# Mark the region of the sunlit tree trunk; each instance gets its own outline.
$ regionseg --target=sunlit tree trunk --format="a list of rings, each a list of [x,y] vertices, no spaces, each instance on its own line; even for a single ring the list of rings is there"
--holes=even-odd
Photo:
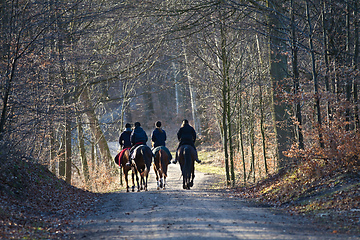
[[[192,83],[192,79],[190,70],[189,66],[188,57],[186,50],[186,45],[184,40],[183,42],[183,51],[185,63],[185,65],[187,76],[189,89],[190,93],[190,97],[192,110],[192,116],[194,123],[194,127],[196,131],[200,136],[201,134],[201,129],[198,116],[197,115],[196,93],[196,91]]]
[[[264,64],[262,59],[260,45],[258,35],[256,35],[256,42],[258,53],[259,60],[259,64],[257,66],[257,75],[259,90],[259,98],[260,118],[260,128],[262,140],[262,146],[264,163],[265,173],[268,174],[267,158],[266,153],[266,143],[265,128],[264,124],[265,118],[263,98],[263,84],[261,80],[262,80],[262,73],[261,68]]]
[[[243,180],[246,185],[246,172],[245,155],[244,147],[243,132],[243,125],[242,108],[242,98],[240,94],[239,93],[238,100],[239,107],[238,112],[239,130],[239,139],[241,156],[243,167]]]
[[[100,125],[93,108],[90,102],[88,90],[89,89],[85,88],[84,89],[81,95],[81,99],[83,103],[85,109],[85,113],[87,116],[90,122],[90,128],[92,133],[95,140],[95,144],[99,145],[99,149],[102,160],[107,168],[109,170],[110,170],[110,166],[115,169],[115,164],[113,160],[112,162],[112,157],[106,140],[104,135],[100,127]]]
[[[82,170],[84,177],[86,183],[88,183],[90,178],[89,173],[88,163],[86,155],[86,151],[85,147],[84,136],[81,118],[80,116],[77,116],[77,121],[78,135],[78,139],[80,155],[82,166]]]
[[[256,180],[255,163],[255,115],[254,110],[255,112],[254,101],[254,87],[251,83],[251,87],[250,101],[249,105],[250,105],[250,113],[249,120],[250,118],[249,125],[249,132],[250,132],[249,136],[251,159],[251,168],[250,172],[249,177],[252,176],[254,184]]]

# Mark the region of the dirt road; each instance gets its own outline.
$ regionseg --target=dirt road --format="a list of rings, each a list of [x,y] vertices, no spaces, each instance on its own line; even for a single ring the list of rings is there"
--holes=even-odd
[[[196,172],[194,187],[190,190],[183,190],[180,175],[179,165],[170,164],[169,169],[168,187],[164,190],[156,190],[155,179],[152,168],[149,183],[149,192],[133,192],[127,193],[123,190],[119,192],[104,194],[96,208],[96,212],[90,216],[73,222],[78,224],[73,233],[71,239],[359,239],[359,237],[339,235],[321,231],[304,219],[298,217],[276,214],[268,208],[256,207],[238,198],[232,198],[227,190],[209,190],[209,187],[214,180],[214,176]]]

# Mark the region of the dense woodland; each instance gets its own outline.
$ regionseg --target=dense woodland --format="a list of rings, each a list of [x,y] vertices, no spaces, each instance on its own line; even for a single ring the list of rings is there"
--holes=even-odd
[[[170,139],[168,145],[172,151],[176,146],[175,134],[183,119],[187,117],[199,135],[198,145],[222,150],[227,184],[233,186],[240,183],[256,181],[285,167],[307,162],[309,166],[326,165],[329,172],[359,166],[359,105],[358,101],[359,65],[359,0],[300,0],[236,1],[214,0],[190,1],[173,0],[161,1],[31,0],[0,0],[0,74],[1,94],[0,141],[2,158],[20,152],[24,160],[37,162],[47,166],[53,173],[70,183],[94,190],[95,180],[102,174],[116,174],[117,170],[107,143],[117,141],[125,123],[139,121],[150,136],[155,120],[161,120]]]

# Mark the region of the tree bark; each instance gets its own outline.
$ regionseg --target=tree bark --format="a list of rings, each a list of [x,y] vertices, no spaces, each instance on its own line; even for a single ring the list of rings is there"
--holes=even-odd
[[[86,154],[83,130],[81,118],[80,116],[77,116],[78,137],[78,141],[79,145],[80,155],[82,166],[82,170],[86,184],[88,184],[90,177],[89,172],[88,163],[87,159]]]
[[[310,17],[309,4],[308,0],[305,0],[306,4],[306,11],[307,19],[309,30],[309,47],[311,55],[312,67],[312,74],[314,90],[315,109],[316,119],[318,129],[319,143],[321,148],[324,148],[324,144],[321,130],[322,122],[320,104],[320,98],[318,90],[318,82],[316,68],[315,51],[313,45],[313,31],[311,22]]]
[[[270,12],[268,19],[270,42],[270,74],[272,85],[272,99],[273,111],[272,111],[274,126],[274,131],[276,138],[276,142],[277,168],[280,169],[286,166],[288,159],[283,152],[290,149],[292,136],[290,129],[291,129],[291,125],[289,121],[290,117],[288,113],[290,110],[290,106],[284,102],[282,97],[276,93],[285,91],[289,93],[289,87],[286,81],[287,69],[287,60],[285,55],[286,47],[284,40],[286,38],[284,35],[284,28],[282,25],[282,15],[284,14],[284,10],[282,7],[284,1],[274,2],[275,9]],[[268,8],[272,7],[268,1]]]
[[[100,126],[99,122],[94,112],[94,110],[90,102],[89,96],[88,89],[85,87],[81,95],[81,99],[83,103],[85,111],[85,113],[87,116],[90,122],[90,128],[94,137],[95,141],[96,142],[94,143],[99,145],[100,154],[103,161],[106,167],[106,168],[110,170],[110,167],[115,168],[115,164],[112,160],[112,158],[108,145],[101,129]]]

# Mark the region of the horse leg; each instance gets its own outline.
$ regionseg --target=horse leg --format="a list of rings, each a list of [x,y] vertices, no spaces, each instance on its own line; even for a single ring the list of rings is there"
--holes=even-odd
[[[159,182],[160,188],[163,188],[163,176],[162,169],[160,169],[159,172],[159,179],[160,177]]]
[[[157,190],[159,190],[159,178],[157,169],[155,164],[153,164],[153,168],[155,173],[157,184]]]
[[[134,192],[135,188],[135,175],[134,177],[135,174],[133,169],[132,171],[132,192]]]
[[[148,191],[147,187],[148,179],[148,175],[146,175],[145,178],[145,188],[144,186],[146,192],[147,191]]]
[[[163,176],[160,180],[160,187],[163,188],[164,188],[164,180]]]
[[[136,178],[136,180],[138,192],[140,191],[140,186],[139,181],[138,170],[133,171],[136,172],[134,174]],[[134,187],[132,188],[135,188],[135,184]]]
[[[143,172],[140,173],[139,171],[140,175],[140,190],[143,190],[144,189],[143,185],[144,187],[144,181]]]
[[[187,185],[186,176],[183,176],[183,189],[187,189]]]
[[[193,181],[195,177],[194,170],[195,169],[193,165],[192,167],[191,176],[191,182],[189,177],[189,182],[190,180],[189,184],[189,187],[193,187]]]
[[[126,184],[126,191],[129,192],[128,177],[128,171],[125,170],[125,166],[123,169],[123,171]]]

